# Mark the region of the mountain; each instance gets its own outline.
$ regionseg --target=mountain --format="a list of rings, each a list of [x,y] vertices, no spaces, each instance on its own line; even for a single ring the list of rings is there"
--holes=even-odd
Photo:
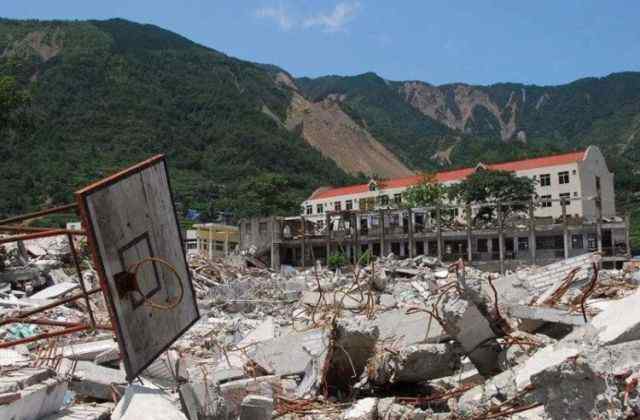
[[[74,189],[156,153],[167,153],[174,185],[182,212],[193,207],[210,217],[219,210],[231,210],[238,216],[258,214],[297,212],[301,200],[320,185],[355,182],[360,179],[347,173],[278,121],[285,121],[292,93],[278,85],[263,66],[236,59],[197,44],[162,28],[116,20],[81,22],[0,20],[0,76],[13,76],[31,97],[30,114],[33,130],[20,134],[0,128],[0,173],[0,217],[47,205],[71,201]]]
[[[505,83],[478,87],[461,83],[436,86],[420,81],[388,81],[373,73],[344,77],[296,78],[277,66],[243,61],[199,45],[165,29],[118,19],[103,21],[20,21],[0,19],[0,77],[15,79],[32,100],[23,110],[29,120],[29,128],[21,129],[0,126],[0,217],[71,200],[73,189],[156,153],[167,153],[180,212],[192,208],[203,212],[208,220],[221,210],[230,210],[237,216],[298,212],[299,202],[317,187],[328,184],[342,185],[371,177],[401,177],[417,171],[430,171],[573,150],[595,143],[602,148],[615,175],[622,202],[640,190],[640,87],[640,72],[617,73],[603,78],[589,78],[558,86],[540,86]]]

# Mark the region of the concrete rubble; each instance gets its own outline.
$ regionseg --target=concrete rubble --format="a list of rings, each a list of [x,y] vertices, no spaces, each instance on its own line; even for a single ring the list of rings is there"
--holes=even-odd
[[[202,318],[131,383],[126,382],[121,357],[112,331],[81,331],[52,340],[0,348],[0,419],[174,419],[179,420],[346,419],[363,420],[512,418],[516,419],[629,418],[640,415],[640,318],[639,267],[628,265],[624,270],[604,270],[598,257],[589,254],[541,267],[528,266],[502,276],[456,262],[450,265],[428,256],[401,259],[389,254],[363,266],[349,266],[333,271],[318,264],[305,270],[286,266],[278,272],[241,263],[242,258],[208,260],[194,255],[188,259]],[[77,292],[83,280],[88,288],[98,284],[90,269],[81,281],[69,261],[69,250],[61,241],[33,240],[20,245],[4,245],[0,275],[0,319],[11,318],[24,311]],[[16,323],[0,325],[0,340],[20,340],[60,328],[49,325]],[[88,322],[83,299],[48,310],[47,317],[64,323]],[[99,323],[109,319],[104,300],[98,293],[90,298]],[[86,253],[82,252],[83,265],[91,266]]]

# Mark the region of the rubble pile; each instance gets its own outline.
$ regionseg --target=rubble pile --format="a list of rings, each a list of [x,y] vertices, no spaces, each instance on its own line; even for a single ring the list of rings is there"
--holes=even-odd
[[[192,420],[331,419],[383,420],[402,419],[588,419],[625,419],[640,416],[640,315],[639,270],[630,263],[625,270],[602,270],[598,255],[588,254],[542,267],[530,267],[502,276],[466,266],[460,261],[447,265],[428,255],[403,260],[391,255],[364,264],[331,270],[319,264],[306,270],[285,266],[279,271],[250,267],[227,260],[192,257],[188,260],[202,318],[129,385],[126,381],[120,354],[112,332],[96,329],[0,349],[0,419],[188,419]],[[13,319],[29,309],[76,292],[82,280],[88,289],[97,286],[87,258],[83,263],[85,279],[78,279],[64,243],[39,240],[0,247],[0,320]],[[0,338],[4,341],[20,340],[53,330],[55,326],[11,322],[0,325]],[[89,322],[82,298],[47,311],[46,317],[65,323]],[[90,298],[98,323],[109,323],[103,298],[97,293]]]

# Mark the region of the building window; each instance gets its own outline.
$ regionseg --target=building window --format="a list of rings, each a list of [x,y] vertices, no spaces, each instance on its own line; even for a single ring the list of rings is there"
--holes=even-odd
[[[215,250],[219,251],[223,251],[224,249],[224,242],[222,241],[215,241]]]
[[[480,238],[478,239],[477,240],[477,251],[480,252],[488,252],[488,240],[485,238]]]
[[[351,200],[346,200],[345,204],[346,206],[346,210],[352,210],[353,208],[353,201]]]
[[[339,211],[341,211],[341,203],[340,201],[336,201],[335,203],[334,201],[334,210],[338,212]]]
[[[268,227],[266,222],[260,222],[259,225],[259,236],[262,237],[266,236]]]
[[[387,195],[384,195],[380,196],[380,205],[383,206],[388,206],[389,204],[389,196]]]
[[[552,195],[544,195],[540,197],[541,208],[548,208],[552,207],[551,196]]]
[[[573,192],[573,197],[578,197],[578,192]]]
[[[324,209],[323,204],[317,204],[316,207],[316,213],[320,214],[324,213]]]
[[[311,215],[313,211],[312,205],[307,205],[306,208],[306,215]]]
[[[563,249],[563,238],[560,234],[556,236],[550,236],[536,237],[536,248],[542,250]]]
[[[576,175],[577,173],[577,172],[574,168],[572,171],[572,175]]]
[[[583,235],[581,234],[573,234],[571,237],[572,248],[575,249],[583,249],[584,247],[583,239]]]
[[[571,202],[570,197],[570,193],[560,193],[559,196],[561,204],[561,205],[564,204],[565,206],[570,205]]]
[[[375,207],[374,205],[375,201],[374,198],[362,198],[364,199],[360,199],[359,206],[360,210],[371,210]]]
[[[518,250],[524,251],[529,249],[529,238],[525,237],[519,237],[518,240]]]
[[[550,174],[541,174],[540,177],[540,186],[549,186],[550,184]]]
[[[597,249],[597,235],[595,234],[588,234],[587,237],[587,247],[589,250],[593,250]]]
[[[394,227],[399,226],[400,220],[399,214],[391,214],[389,217],[389,224]]]
[[[397,193],[395,194],[393,199],[395,204],[401,204],[402,200],[402,195],[401,193]]]
[[[558,172],[558,178],[559,184],[568,184],[569,182],[569,173],[568,171]]]

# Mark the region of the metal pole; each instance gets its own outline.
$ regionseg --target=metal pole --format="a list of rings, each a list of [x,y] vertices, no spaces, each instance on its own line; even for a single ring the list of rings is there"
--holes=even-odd
[[[84,296],[85,301],[89,314],[91,325],[95,330],[96,324],[93,312],[91,306],[89,297],[87,293],[86,287],[83,280],[79,261],[73,240],[73,238],[69,233],[67,236],[73,260],[76,270],[81,289]]]
[[[16,314],[12,319],[19,318],[17,319],[25,318],[38,313],[43,312],[47,310],[70,302],[79,299],[85,295],[81,292],[80,294],[76,294],[63,299],[57,300],[46,305],[21,313]],[[91,295],[99,292],[103,289],[97,287],[87,291],[86,295]],[[5,320],[0,320],[0,326],[10,323]]]
[[[19,241],[23,241],[42,238],[68,234],[68,232],[64,229],[51,229],[45,231],[26,234],[22,235],[18,235],[0,239],[0,244],[9,243]]]
[[[86,330],[92,328],[87,325],[78,325],[78,326],[67,328],[63,330],[52,332],[45,333],[26,338],[21,339],[8,342],[4,342],[0,343],[0,349],[5,348],[12,347],[17,345],[24,344],[40,340],[62,335],[66,335],[72,333]]]
[[[13,217],[2,220],[0,220],[0,225],[19,222],[51,214],[55,213],[64,212],[68,210],[74,210],[78,207],[76,203],[71,203],[73,204],[69,204],[52,208],[39,211],[32,213],[27,214]]]

